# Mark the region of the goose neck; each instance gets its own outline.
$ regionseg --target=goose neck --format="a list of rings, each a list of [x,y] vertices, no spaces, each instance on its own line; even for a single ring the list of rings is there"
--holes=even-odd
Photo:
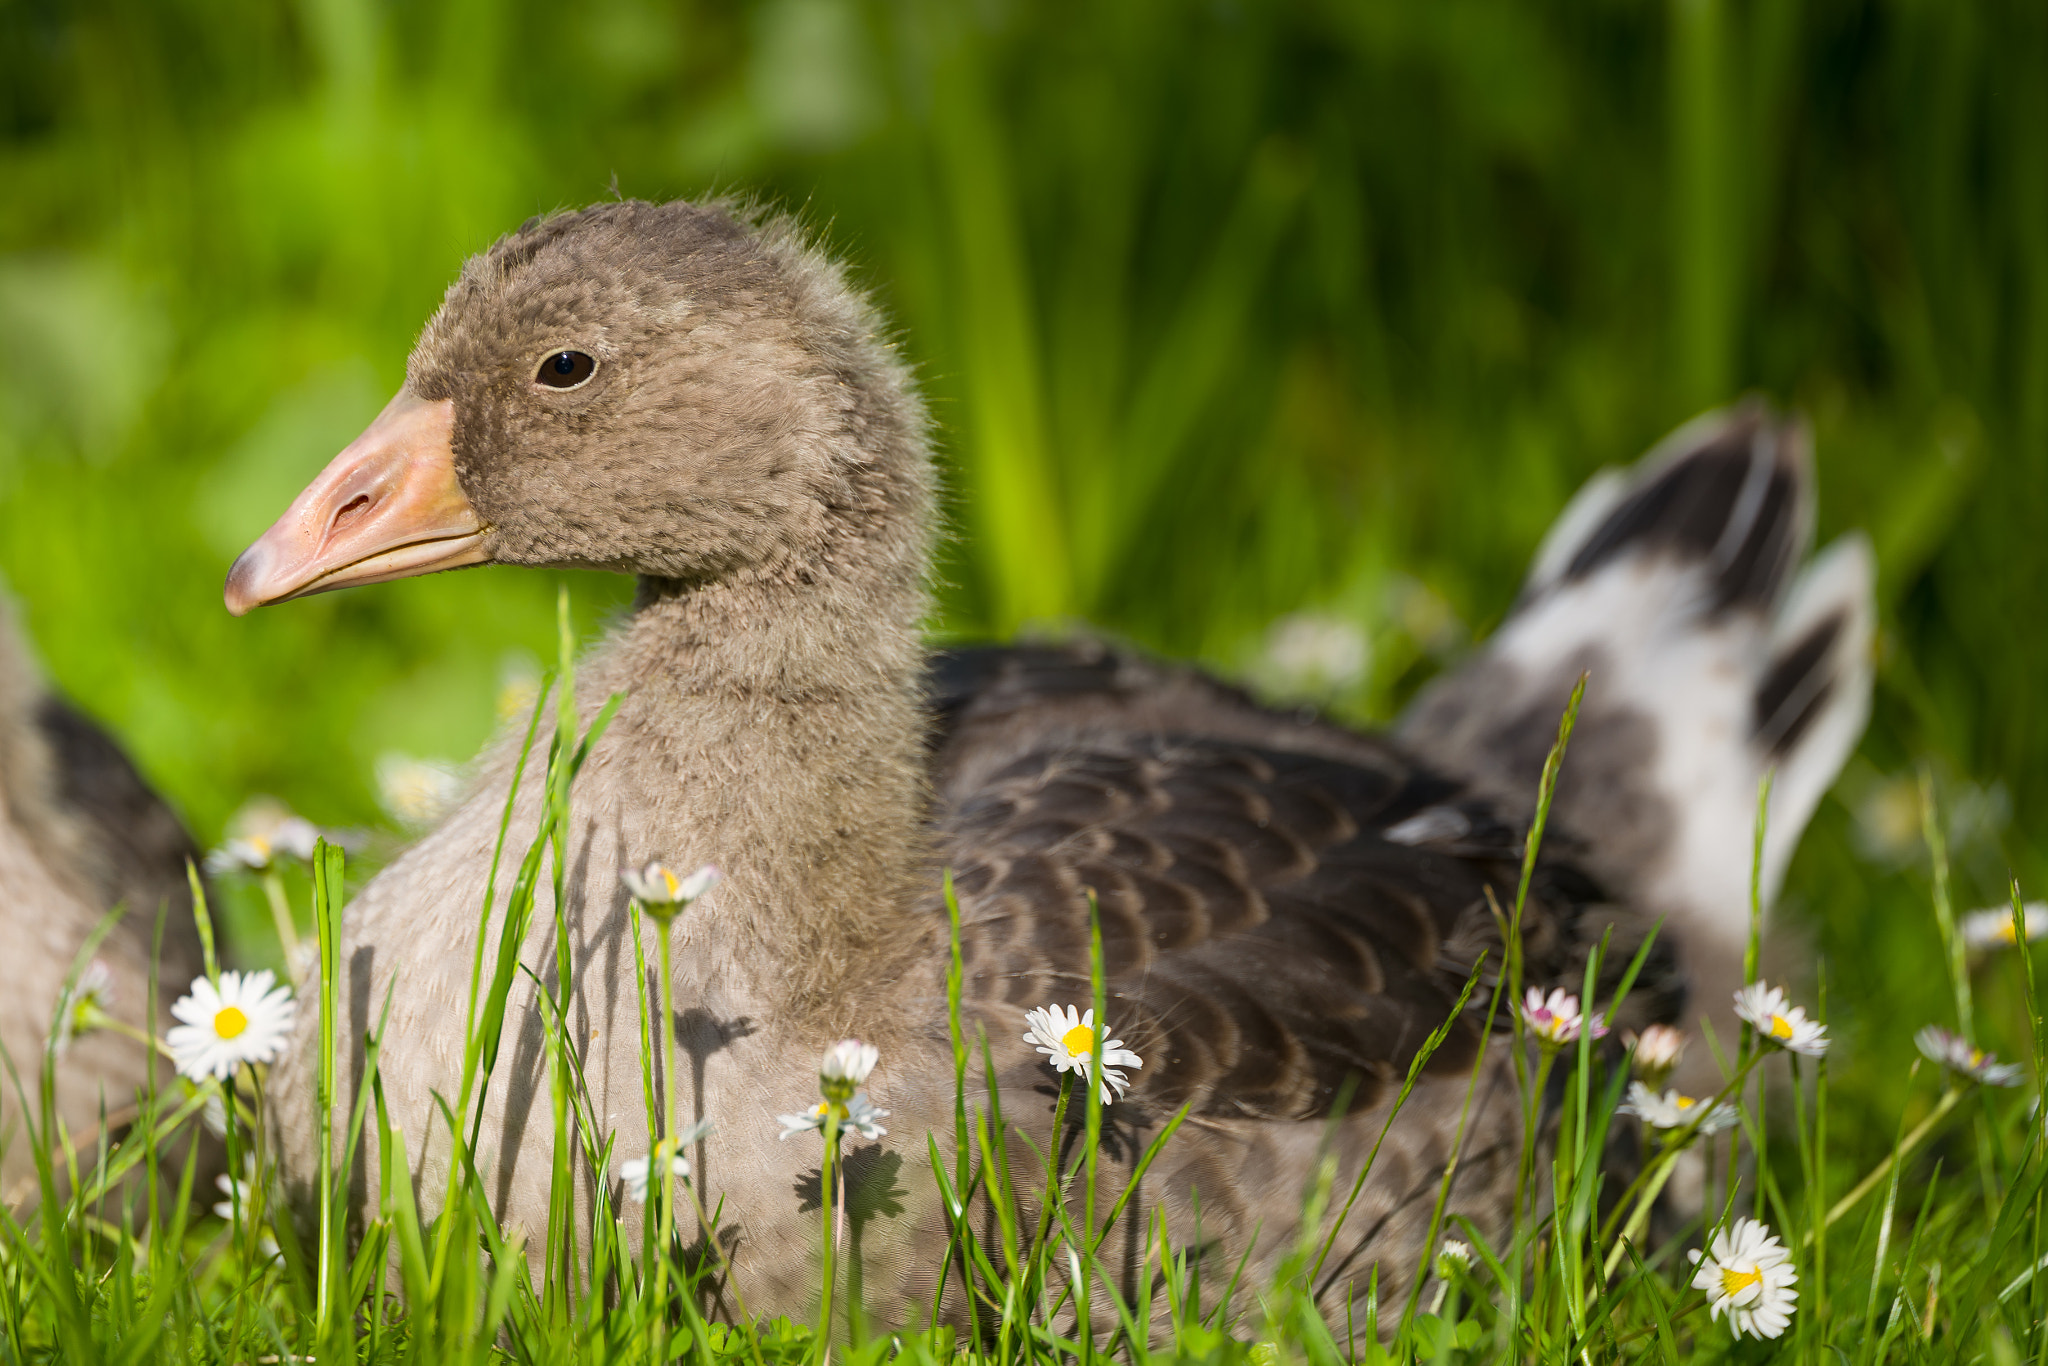
[[[913,906],[927,866],[920,583],[801,582],[691,587],[643,580],[638,606],[624,630],[583,672],[585,706],[619,691],[628,694],[604,746],[613,771],[646,805],[628,820],[649,856],[719,865],[726,875],[719,891],[678,925],[689,969],[706,992],[771,1004],[792,1021],[849,1033],[876,1032],[865,985],[896,976],[921,949]]]

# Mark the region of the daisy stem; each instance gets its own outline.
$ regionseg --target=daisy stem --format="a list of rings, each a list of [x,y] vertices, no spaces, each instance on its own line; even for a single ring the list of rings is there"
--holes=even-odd
[[[262,1224],[262,1198],[267,1129],[264,1123],[264,1098],[262,1078],[253,1065],[249,1065],[252,1093],[252,1134],[255,1151],[244,1169],[249,1179],[244,1219],[249,1265],[254,1266],[259,1249]],[[232,1075],[222,1087],[224,1105],[231,1099],[234,1081]]]
[[[242,1171],[242,1155],[238,1138],[238,1128],[232,1108],[227,1108],[224,1139],[228,1166],[229,1185],[227,1191],[230,1214],[229,1245],[239,1249],[243,1227],[248,1214],[242,1192],[237,1180]],[[235,1298],[235,1311],[228,1341],[231,1353],[239,1346],[243,1329],[244,1308],[253,1297],[238,1294]],[[233,1086],[235,1075],[232,1069],[228,1076],[219,1080],[224,1092]]]
[[[277,930],[285,962],[286,974],[296,988],[298,984],[300,941],[281,876],[273,866],[263,873],[261,881]]]
[[[823,1229],[822,1247],[823,1273],[821,1312],[818,1332],[824,1366],[830,1366],[833,1301],[836,1276],[833,1208],[836,1200],[836,1173],[840,1130],[837,1105],[828,1101],[822,1131],[824,1147],[821,1169],[821,1205]]]
[[[89,1024],[92,1029],[105,1029],[122,1035],[153,1049],[166,1058],[175,1061],[175,1056],[170,1048],[161,1039],[103,1012],[97,1012]]]
[[[1674,1147],[1661,1155],[1659,1167],[1643,1190],[1626,1225],[1610,1251],[1603,1269],[1603,1281],[1612,1279],[1622,1259],[1625,1249],[1639,1237],[1647,1223],[1651,1210],[1676,1167],[1677,1159],[1683,1147]]]
[[[1037,1229],[1026,1264],[1027,1270],[1038,1266],[1040,1249],[1044,1246],[1050,1230],[1053,1210],[1064,1200],[1064,1185],[1059,1172],[1060,1150],[1073,1073],[1061,1072],[1059,1082],[1059,1088],[1051,1134],[1051,1149],[1048,1164],[1048,1183]]]
[[[640,1033],[640,1053],[648,1139],[649,1162],[653,1161],[660,1137],[661,1119],[656,1087],[652,1016],[654,1006],[649,1000],[646,956],[643,938],[643,926],[648,917],[643,903],[636,898],[631,903],[637,1010]],[[646,1295],[654,1273],[654,1235],[658,1219],[642,1218],[641,1293]]]
[[[834,1225],[833,1240],[835,1260],[843,1249],[845,1240],[845,1226],[846,1182],[842,1176],[834,1185]],[[850,1345],[858,1347],[861,1336],[858,1313],[859,1307],[853,1298],[855,1287],[854,1279],[850,1273],[846,1311],[848,1316]]]
[[[1829,1210],[1821,1227],[1824,1231],[1849,1212],[1885,1178],[1893,1167],[1905,1158],[1960,1101],[1965,1093],[1962,1087],[1950,1087],[1932,1111],[1896,1145],[1892,1153]],[[1809,1229],[1803,1242],[1810,1245],[1814,1240],[1816,1231]]]
[[[1758,1054],[1742,1062],[1733,1076],[1726,1081],[1720,1091],[1695,1105],[1696,1118],[1682,1129],[1671,1132],[1678,1148],[1687,1146],[1700,1136],[1700,1128],[1723,1104],[1732,1103],[1732,1098],[1740,1092],[1749,1074],[1761,1061],[1762,1055]],[[1616,1222],[1634,1194],[1653,1173],[1654,1168],[1644,1168],[1624,1191],[1602,1228],[1601,1237],[1611,1236]]]
[[[1529,1189],[1534,1177],[1541,1100],[1545,1094],[1557,1051],[1554,1045],[1544,1044],[1539,1046],[1539,1057],[1535,1078],[1523,1102],[1523,1140],[1518,1171],[1515,1213],[1518,1222],[1529,1202]]]
[[[1668,1316],[1668,1321],[1674,1322],[1708,1305],[1708,1300],[1704,1294],[1694,1294],[1686,1297]],[[1613,1339],[1609,1345],[1617,1349],[1637,1342],[1658,1332],[1661,1324],[1654,1321],[1623,1336]]]
[[[661,1346],[657,1360],[668,1360],[668,1307],[667,1278],[674,1228],[675,1181],[670,1146],[678,1132],[676,1120],[677,1109],[671,1063],[674,1030],[672,1008],[671,934],[673,915],[659,916],[660,1008],[659,1020],[661,1084],[664,1115],[661,1135],[652,1155],[659,1167],[662,1192],[655,1285],[655,1297]]]

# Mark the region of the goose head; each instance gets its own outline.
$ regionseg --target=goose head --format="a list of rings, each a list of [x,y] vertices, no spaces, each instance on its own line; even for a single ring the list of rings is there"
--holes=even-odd
[[[223,596],[233,614],[311,594],[485,563],[614,570],[689,585],[743,578],[792,581],[822,571],[891,525],[917,525],[929,494],[921,411],[866,302],[785,223],[748,224],[720,205],[626,201],[532,222],[468,262],[410,356],[404,388],[231,567]]]

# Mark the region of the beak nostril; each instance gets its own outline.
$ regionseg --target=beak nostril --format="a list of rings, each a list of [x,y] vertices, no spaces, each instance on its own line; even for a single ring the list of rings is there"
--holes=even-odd
[[[371,502],[369,494],[359,494],[344,505],[334,515],[329,526],[330,535],[340,530],[366,510]]]

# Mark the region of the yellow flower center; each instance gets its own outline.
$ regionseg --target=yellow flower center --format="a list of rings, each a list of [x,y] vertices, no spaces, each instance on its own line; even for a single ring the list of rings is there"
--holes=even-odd
[[[1786,1017],[1773,1013],[1768,1030],[1769,1035],[1780,1040],[1788,1040],[1792,1038],[1794,1033],[1793,1026]]]
[[[2006,944],[2017,944],[2017,929],[2011,921],[2007,920],[2001,924],[1996,933],[1996,938]]]
[[[1973,1067],[1981,1066],[1984,1062],[1986,1058],[1986,1054],[1981,1050],[1972,1047],[1970,1054],[1970,1065]]]
[[[1682,1111],[1691,1108],[1697,1103],[1694,1098],[1679,1096],[1675,1102],[1677,1108]]]
[[[271,842],[267,837],[259,835],[253,835],[248,838],[250,844],[260,856],[267,859],[272,852]]]
[[[673,872],[664,868],[659,873],[670,900],[677,899],[680,887],[679,880]]]
[[[1747,1289],[1760,1283],[1761,1279],[1761,1272],[1757,1270],[1744,1271],[1724,1266],[1721,1270],[1721,1278],[1724,1295],[1729,1298],[1734,1298]]]
[[[248,1026],[248,1018],[240,1008],[233,1006],[226,1006],[217,1013],[214,1020],[214,1027],[217,1035],[223,1039],[234,1039],[244,1032]]]
[[[1096,1043],[1094,1030],[1088,1026],[1076,1026],[1065,1033],[1060,1041],[1070,1055],[1077,1057],[1091,1057]]]

